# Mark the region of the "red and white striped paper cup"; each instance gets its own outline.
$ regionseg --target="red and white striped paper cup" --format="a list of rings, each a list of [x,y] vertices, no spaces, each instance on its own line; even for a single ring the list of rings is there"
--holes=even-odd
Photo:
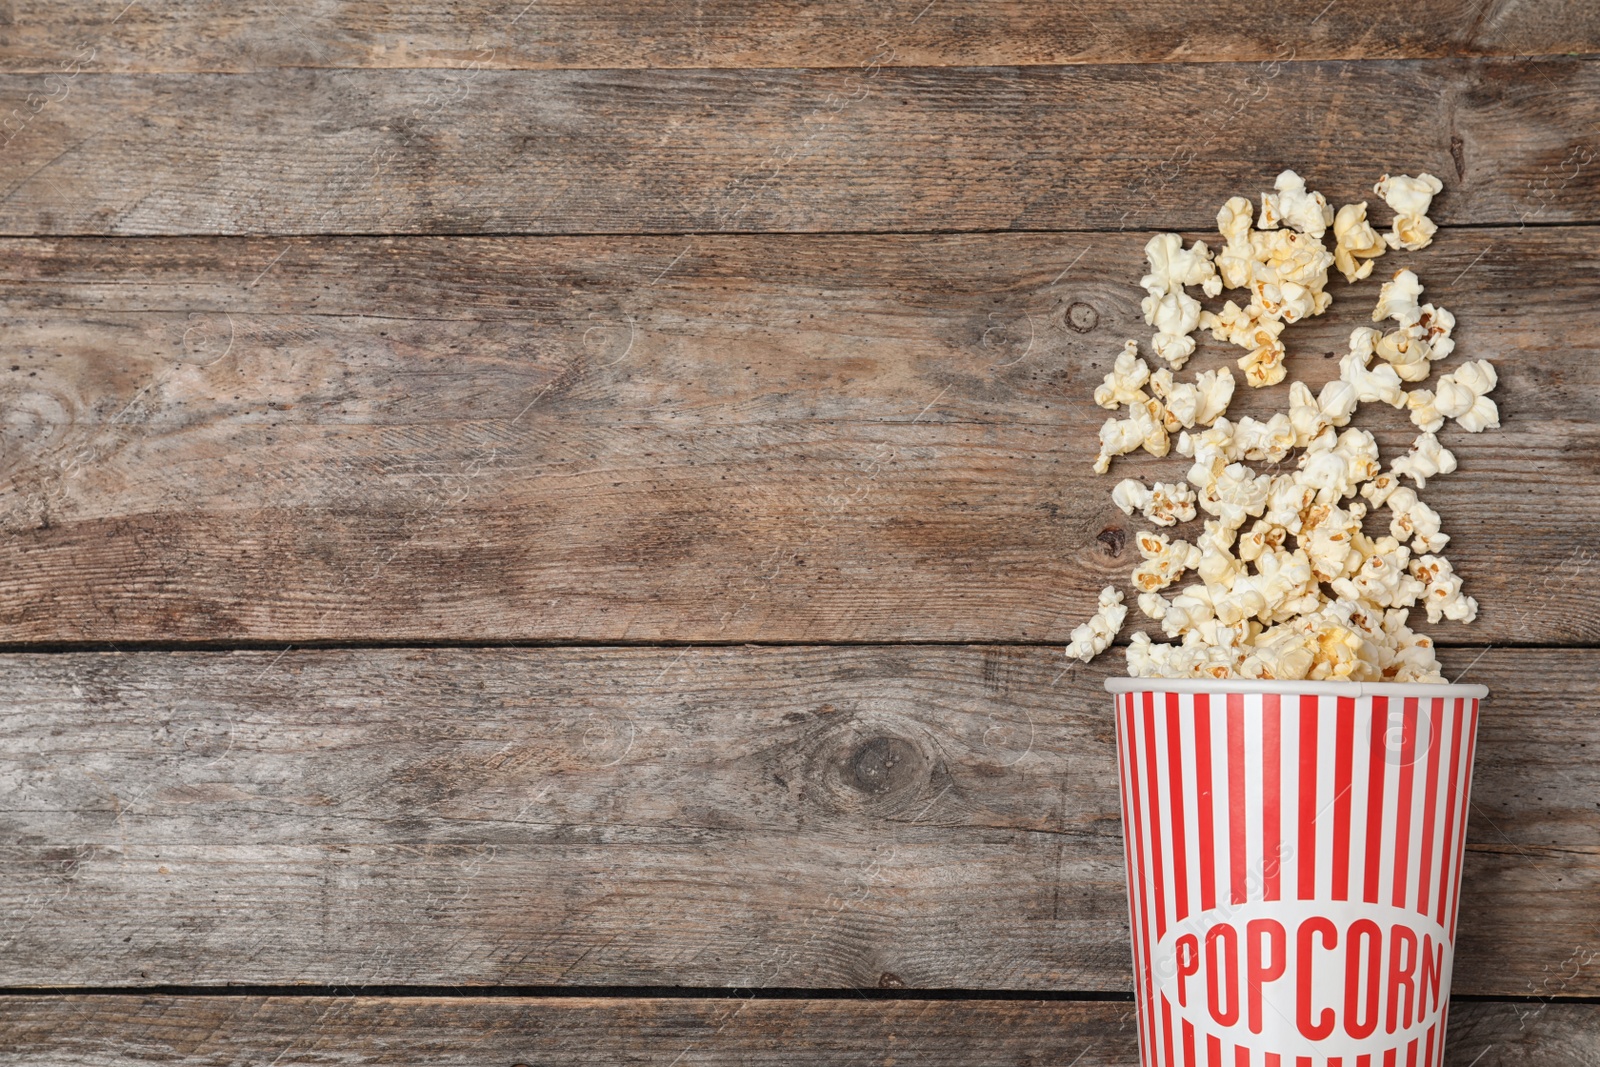
[[[1114,696],[1142,1063],[1147,1067],[1437,1067],[1442,1061],[1478,704],[1488,691],[1481,685],[1220,681],[1112,678],[1105,685]]]

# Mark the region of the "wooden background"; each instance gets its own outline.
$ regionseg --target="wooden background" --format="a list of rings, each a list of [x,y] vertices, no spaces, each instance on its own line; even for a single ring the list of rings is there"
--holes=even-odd
[[[1460,1066],[1600,1064],[1600,71],[1600,8],[1583,0],[1118,3],[548,0],[450,3],[11,0],[0,7],[0,667],[0,1064],[1133,1064],[1136,1054],[1106,673],[1121,673],[1120,653],[1070,670],[1060,648],[1102,585],[1130,569],[1130,526],[1087,467],[1101,413],[1087,396],[1124,337],[1145,337],[1135,285],[1151,230],[1209,231],[1217,205],[1293,166],[1337,204],[1364,197],[1383,170],[1441,175],[1435,246],[1404,259],[1460,321],[1458,353],[1498,364],[1503,431],[1450,438],[1462,470],[1428,489],[1483,613],[1474,627],[1434,627],[1449,673],[1489,684],[1474,797],[1448,1062]],[[1373,297],[1335,285],[1332,313],[1291,333],[1291,374],[1319,384]],[[1404,420],[1373,412],[1386,451],[1410,440]]]

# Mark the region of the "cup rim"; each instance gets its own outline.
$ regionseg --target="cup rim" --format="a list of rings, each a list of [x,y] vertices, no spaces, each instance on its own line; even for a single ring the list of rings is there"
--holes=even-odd
[[[1487,698],[1488,687],[1482,684],[1365,682],[1343,681],[1287,681],[1240,679],[1199,679],[1123,677],[1113,676],[1105,679],[1104,688],[1111,693],[1162,692],[1182,694],[1278,694],[1288,696],[1316,695],[1355,698],[1370,696],[1413,698]]]

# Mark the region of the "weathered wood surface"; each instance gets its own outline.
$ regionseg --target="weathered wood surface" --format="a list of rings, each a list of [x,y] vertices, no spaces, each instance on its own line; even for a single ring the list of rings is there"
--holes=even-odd
[[[1221,7],[1162,0],[1133,6],[1101,0],[1062,5],[963,0],[781,4],[749,0],[680,5],[621,0],[601,3],[578,0],[470,0],[445,6],[424,2],[249,6],[217,0],[142,0],[137,4],[15,0],[0,31],[0,70],[54,72],[86,50],[92,69],[111,71],[247,71],[274,67],[707,68],[852,66],[872,61],[894,66],[1013,65],[1180,61],[1253,61],[1294,55],[1302,59],[1369,59],[1600,52],[1600,21],[1593,6],[1577,0],[1521,4],[1474,0],[1428,0],[1403,7],[1371,0],[1295,6],[1258,0]]]
[[[1362,194],[1382,171],[1427,169],[1450,183],[1433,214],[1442,223],[1588,222],[1600,219],[1600,177],[1594,131],[1600,115],[1600,63],[1560,56],[1544,59],[1026,67],[721,71],[287,70],[246,74],[0,75],[0,114],[7,114],[0,166],[0,234],[337,233],[609,233],[775,231],[876,231],[1207,227],[1227,193],[1256,190],[1289,164],[1339,200]]]
[[[830,988],[893,985],[973,989],[1124,990],[1131,981],[1109,704],[1098,672],[1068,671],[1055,649],[905,647],[427,650],[11,655],[0,658],[10,697],[0,722],[4,879],[0,881],[0,986],[41,987],[172,984],[669,985]],[[1482,726],[1458,953],[1457,993],[1589,996],[1600,990],[1591,956],[1569,976],[1573,957],[1600,943],[1600,770],[1580,755],[1600,748],[1596,651],[1456,650],[1449,666],[1492,687]]]
[[[1126,1003],[981,999],[963,1001],[609,998],[262,997],[30,996],[0,998],[0,1064],[87,1067],[136,1063],[253,1067],[272,1062],[325,1065],[539,1065],[545,1067],[593,1067],[626,1063],[787,1067],[797,1062],[912,1063],[941,1067],[1066,1067],[1125,1067],[1138,1057],[1134,1020]],[[1446,1067],[1592,1067],[1600,1063],[1600,1009],[1591,1004],[1551,1003],[1505,1004],[1458,1001],[1451,1005]]]
[[[1136,558],[1131,523],[1108,499],[1116,476],[1178,477],[1182,458],[1125,457],[1102,479],[1088,470],[1103,412],[1089,397],[1125,337],[1149,338],[1137,305],[1145,233],[1036,235],[413,239],[80,239],[7,241],[0,270],[10,362],[0,368],[7,423],[0,478],[0,641],[1037,641],[1064,642],[1106,581],[1125,581]],[[1456,361],[1487,356],[1499,366],[1502,431],[1443,433],[1462,469],[1427,486],[1454,539],[1449,552],[1482,606],[1477,624],[1434,627],[1441,643],[1555,644],[1600,642],[1600,350],[1600,257],[1588,228],[1446,229],[1427,251],[1379,260],[1386,271],[1414,265],[1433,298],[1458,314]],[[1334,373],[1351,327],[1367,322],[1378,284],[1335,281],[1332,312],[1288,331],[1292,373],[1316,385]],[[1392,458],[1416,432],[1395,410],[1369,404],[1360,414]],[[1232,412],[1262,414],[1287,403],[1284,387],[1239,396]],[[1186,373],[1232,361],[1238,350],[1205,336]]]

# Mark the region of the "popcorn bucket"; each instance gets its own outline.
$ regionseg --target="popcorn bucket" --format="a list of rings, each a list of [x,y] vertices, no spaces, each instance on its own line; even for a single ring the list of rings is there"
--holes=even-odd
[[[1129,892],[1141,1060],[1145,1067],[1436,1067],[1442,1061],[1478,703],[1488,692],[1480,685],[1225,681],[1112,678]]]

